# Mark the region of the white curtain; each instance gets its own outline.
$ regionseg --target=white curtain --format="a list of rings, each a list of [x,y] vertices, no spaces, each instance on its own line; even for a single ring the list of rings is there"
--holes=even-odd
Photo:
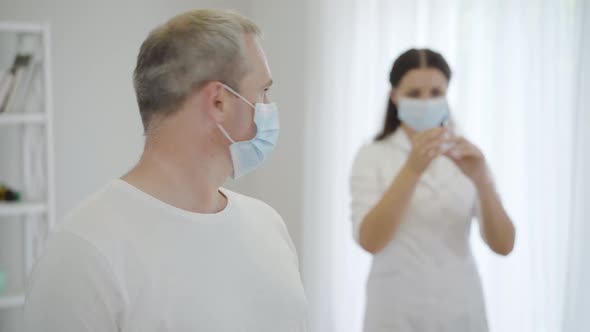
[[[590,118],[590,1],[584,1],[582,34],[580,40],[583,46],[580,50],[578,78],[579,77],[577,112],[575,119],[574,165],[573,170],[573,195],[570,233],[567,287],[565,297],[564,327],[563,331],[590,331],[590,316],[587,311],[590,306],[590,267],[587,256],[590,252],[590,242],[588,238],[590,234]]]
[[[303,259],[302,268],[309,299],[312,332],[357,332],[362,325],[365,279],[370,259],[352,242],[349,207],[348,178],[352,159],[360,145],[371,140],[382,123],[388,90],[388,74],[394,58],[410,47],[428,47],[442,52],[455,72],[450,87],[450,99],[455,118],[467,136],[482,148],[495,174],[499,191],[517,227],[517,242],[513,254],[507,258],[496,257],[474,235],[473,248],[481,270],[491,330],[501,332],[584,331],[567,324],[580,315],[574,308],[588,299],[572,298],[571,294],[584,285],[574,272],[585,257],[570,254],[584,249],[570,229],[579,231],[583,220],[589,221],[588,200],[588,112],[590,105],[583,93],[588,93],[588,39],[582,42],[583,0],[487,0],[413,0],[325,0],[308,2],[306,95]],[[586,76],[579,75],[585,59]],[[585,187],[577,185],[586,175]]]

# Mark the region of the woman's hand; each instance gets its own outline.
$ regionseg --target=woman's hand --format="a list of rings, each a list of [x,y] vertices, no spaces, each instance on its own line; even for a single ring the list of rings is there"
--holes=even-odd
[[[451,140],[453,145],[445,154],[447,156],[456,163],[463,173],[473,181],[478,191],[478,196],[481,208],[481,231],[483,238],[491,249],[495,252],[501,255],[507,255],[513,250],[515,241],[515,228],[510,218],[504,208],[500,198],[496,191],[483,153],[474,145],[463,137],[456,137]]]
[[[476,186],[490,183],[491,179],[487,164],[484,156],[480,149],[463,137],[456,137],[451,140],[451,148],[446,151],[445,155],[455,162],[462,172],[472,180]]]
[[[447,128],[442,127],[439,127],[415,134],[412,140],[412,148],[405,166],[416,175],[421,176],[422,174],[434,159],[444,153],[443,146],[449,139],[448,137],[449,133]]]

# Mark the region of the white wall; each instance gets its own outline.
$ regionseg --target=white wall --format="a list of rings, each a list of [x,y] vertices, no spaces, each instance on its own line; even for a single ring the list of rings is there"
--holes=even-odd
[[[50,23],[52,31],[52,61],[55,122],[57,218],[58,222],[84,198],[110,180],[126,172],[138,160],[143,144],[141,125],[132,85],[132,72],[139,46],[150,30],[178,12],[198,8],[230,8],[242,13],[256,21],[263,31],[263,42],[275,81],[271,96],[279,105],[282,126],[279,145],[272,157],[259,171],[236,182],[226,184],[230,188],[266,201],[282,215],[297,247],[301,250],[303,182],[303,156],[304,54],[305,2],[281,0],[171,0],[140,0],[90,2],[70,0],[0,0],[0,20],[44,22]],[[0,314],[0,330],[4,331],[3,326]],[[0,150],[6,149],[6,144],[1,144]],[[10,167],[3,161],[0,167]]]
[[[87,2],[70,0],[32,1],[3,0],[0,4],[0,20],[48,21],[52,28],[52,43],[56,145],[57,215],[59,220],[82,199],[109,180],[122,174],[138,159],[143,142],[140,122],[131,81],[131,76],[140,43],[151,29],[173,15],[184,10],[198,8],[229,8],[234,9],[254,19],[262,28],[264,35],[263,41],[276,83],[272,93],[273,99],[278,102],[281,113],[282,130],[278,150],[262,169],[248,178],[227,185],[231,188],[268,201],[284,218],[295,242],[299,246],[300,235],[302,191],[303,61],[303,7],[298,1],[238,0],[187,0],[113,1]]]
[[[127,171],[139,157],[143,143],[142,131],[132,85],[132,72],[139,46],[149,31],[176,13],[195,8],[230,8],[255,18],[266,32],[268,55],[277,80],[276,96],[284,111],[282,115],[285,124],[282,136],[280,149],[265,168],[250,178],[231,186],[243,192],[269,201],[285,218],[294,237],[298,242],[301,192],[300,185],[301,173],[297,165],[301,158],[298,141],[301,124],[298,112],[301,104],[296,93],[291,94],[291,89],[296,90],[301,78],[296,59],[281,61],[279,57],[289,57],[289,50],[283,48],[282,32],[297,43],[297,31],[286,26],[297,21],[288,12],[276,8],[278,2],[268,2],[270,7],[264,6],[262,1],[220,0],[134,0],[120,1],[110,0],[96,1],[54,0],[0,0],[0,20],[48,22],[52,29],[52,64],[54,89],[57,211],[58,220],[88,195],[108,181]],[[17,331],[19,324],[5,313],[0,312],[0,331]],[[0,145],[1,153],[10,154],[5,145]],[[2,162],[0,168],[15,167]],[[276,16],[269,15],[276,10],[281,13]],[[276,183],[283,183],[282,187],[275,187]],[[17,262],[7,262],[11,266]],[[288,196],[277,195],[283,192]]]
[[[297,247],[301,253],[303,182],[303,157],[304,87],[304,32],[306,24],[304,1],[274,0],[252,0],[251,6],[246,13],[260,26],[263,32],[263,46],[267,55],[273,76],[274,84],[270,96],[278,105],[280,114],[281,130],[278,146],[270,159],[262,166],[260,170],[229,187],[250,194],[267,202],[281,214]]]
[[[111,0],[90,2],[69,0],[35,1],[5,0],[0,3],[0,20],[17,20],[50,22],[52,30],[52,43],[56,147],[57,213],[60,218],[84,197],[112,178],[124,173],[138,158],[143,142],[141,127],[132,85],[131,77],[140,44],[151,29],[173,15],[183,10],[204,7],[232,8],[243,11],[248,2],[233,0],[166,1],[162,0],[137,1],[117,1]]]

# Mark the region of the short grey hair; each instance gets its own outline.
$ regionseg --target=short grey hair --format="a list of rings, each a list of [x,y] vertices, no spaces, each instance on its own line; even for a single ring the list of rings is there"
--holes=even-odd
[[[249,34],[260,35],[260,30],[254,22],[236,13],[223,10],[193,10],[176,16],[152,31],[141,45],[133,78],[136,95],[144,129],[146,133],[154,115],[169,115],[178,109],[190,93],[207,82],[218,80],[238,90],[238,83],[248,71],[245,59],[244,35]]]

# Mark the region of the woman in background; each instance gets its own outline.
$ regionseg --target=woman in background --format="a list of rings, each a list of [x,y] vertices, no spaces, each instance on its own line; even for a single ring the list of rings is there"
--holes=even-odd
[[[455,135],[449,124],[450,117],[446,94],[451,75],[450,67],[440,54],[427,49],[411,49],[400,56],[394,63],[390,74],[391,92],[383,130],[372,143],[361,148],[355,160],[351,180],[352,208],[355,238],[362,247],[373,255],[373,261],[367,285],[367,302],[364,332],[484,332],[488,330],[480,278],[469,245],[470,224],[475,216],[479,221],[482,238],[493,251],[501,255],[507,255],[514,249],[515,229],[498,196],[484,156],[480,150],[465,138]]]

